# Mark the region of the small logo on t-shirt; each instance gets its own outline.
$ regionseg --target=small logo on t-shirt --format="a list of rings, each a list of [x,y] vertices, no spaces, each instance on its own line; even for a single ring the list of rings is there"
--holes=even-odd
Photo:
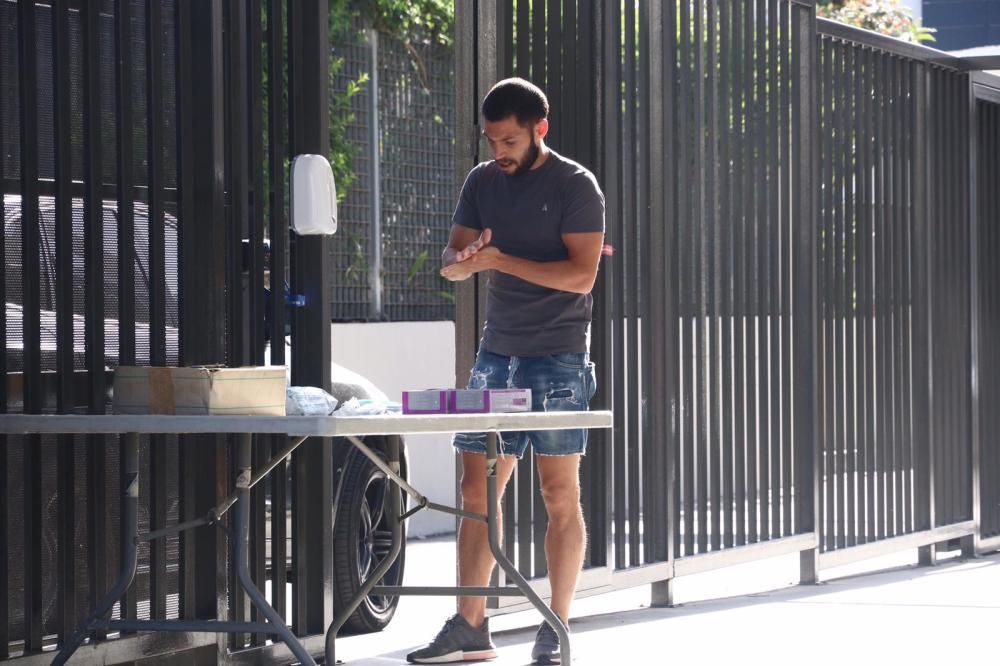
[[[540,211],[544,213],[548,211],[548,207],[547,203],[544,203]]]

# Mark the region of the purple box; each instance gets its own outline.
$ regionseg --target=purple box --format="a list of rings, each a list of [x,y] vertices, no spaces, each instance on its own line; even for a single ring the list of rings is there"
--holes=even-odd
[[[448,411],[453,414],[474,413],[488,413],[490,410],[490,394],[488,390],[472,389],[453,389],[448,391]]]
[[[441,389],[427,389],[429,390],[402,391],[402,413],[407,414],[446,414],[448,410],[448,391]]]
[[[448,412],[455,414],[469,413],[512,412],[524,412],[531,411],[532,405],[531,393],[530,389],[459,389],[448,391]]]

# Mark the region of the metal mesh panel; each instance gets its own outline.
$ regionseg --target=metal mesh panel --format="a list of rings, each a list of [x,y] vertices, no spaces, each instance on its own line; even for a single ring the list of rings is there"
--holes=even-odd
[[[347,139],[355,150],[351,166],[355,177],[338,209],[338,231],[331,241],[333,297],[333,320],[365,320],[369,315],[369,272],[371,207],[370,160],[366,140],[369,130],[367,111],[370,88],[366,85],[363,90],[352,98],[350,108],[353,119],[347,126]],[[343,94],[351,81],[355,81],[369,69],[367,49],[362,43],[334,46],[334,57],[343,58],[343,64],[334,81],[334,94]]]
[[[416,46],[411,52],[401,43],[379,34],[378,51],[379,174],[382,239],[383,320],[445,320],[454,318],[453,286],[438,275],[439,255],[447,240],[454,203],[454,49],[434,46]],[[351,167],[356,177],[340,207],[339,230],[333,241],[334,320],[372,319],[370,304],[372,189],[373,172],[369,136],[370,85],[351,99],[352,122],[348,124],[346,137],[355,150]],[[335,45],[334,53],[344,61],[334,83],[334,94],[342,94],[349,84],[371,68],[368,44]]]
[[[453,285],[438,274],[440,252],[447,242],[454,203],[454,58],[452,50],[440,47],[419,48],[412,56],[399,41],[381,40],[380,45],[379,97],[383,239],[384,313],[388,320],[449,320],[454,318]]]

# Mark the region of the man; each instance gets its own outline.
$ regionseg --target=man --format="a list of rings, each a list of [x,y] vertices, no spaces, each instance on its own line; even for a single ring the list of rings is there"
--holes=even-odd
[[[494,159],[472,168],[462,188],[440,274],[452,281],[464,280],[479,272],[489,271],[486,322],[468,388],[530,388],[534,411],[586,411],[597,385],[588,353],[593,288],[603,245],[604,198],[592,173],[547,147],[544,142],[548,129],[548,101],[539,87],[516,77],[496,83],[483,101],[484,132]],[[542,494],[549,518],[545,547],[552,593],[551,606],[566,626],[583,559],[586,532],[579,500],[579,465],[586,446],[586,430],[502,433],[497,471],[498,496],[502,494],[516,463],[530,444],[534,447]],[[484,597],[459,597],[457,612],[429,645],[408,655],[408,662],[441,663],[495,658],[496,652],[490,637]],[[459,579],[462,586],[488,586],[494,564],[485,524],[463,519],[458,536]],[[462,453],[462,497],[464,510],[486,514],[485,434],[456,434],[453,445]],[[532,657],[539,664],[560,663],[560,648],[557,633],[544,621],[538,631]]]

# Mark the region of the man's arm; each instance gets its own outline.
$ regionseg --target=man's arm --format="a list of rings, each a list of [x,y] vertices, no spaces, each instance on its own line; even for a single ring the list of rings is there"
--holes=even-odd
[[[562,239],[568,250],[569,259],[550,262],[539,262],[506,255],[495,247],[485,244],[460,262],[445,266],[440,273],[449,280],[463,280],[475,273],[487,270],[498,270],[538,285],[563,291],[586,294],[592,290],[596,277],[603,244],[603,232],[562,233]]]

